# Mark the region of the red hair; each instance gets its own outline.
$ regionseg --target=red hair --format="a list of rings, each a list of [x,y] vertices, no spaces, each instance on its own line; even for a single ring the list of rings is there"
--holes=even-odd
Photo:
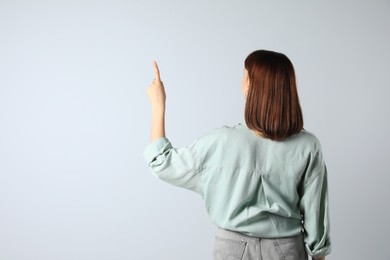
[[[303,128],[303,118],[298,95],[296,84],[295,72],[292,64],[286,55],[271,51],[263,50],[259,50],[250,54],[245,61],[245,67],[248,71],[249,83],[249,87],[246,99],[245,112],[245,121],[248,127],[263,136],[278,141],[300,132]]]

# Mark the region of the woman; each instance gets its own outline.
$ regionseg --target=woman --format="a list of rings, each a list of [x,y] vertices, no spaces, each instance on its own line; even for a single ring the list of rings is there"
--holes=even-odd
[[[165,93],[158,66],[154,62],[155,78],[148,89],[148,94],[152,109],[151,143],[145,149],[145,157],[153,173],[164,181],[199,193],[204,200],[209,215],[217,227],[217,231],[214,252],[214,259],[261,259],[265,260],[282,259],[298,260],[307,259],[309,254],[313,259],[324,259],[331,251],[329,228],[327,172],[318,139],[303,128],[303,120],[298,96],[294,69],[292,63],[284,54],[263,50],[252,52],[245,60],[244,77],[242,83],[242,91],[246,100],[245,111],[245,122],[231,127],[221,127],[199,138],[189,147],[174,148],[165,136],[164,116],[165,112]]]

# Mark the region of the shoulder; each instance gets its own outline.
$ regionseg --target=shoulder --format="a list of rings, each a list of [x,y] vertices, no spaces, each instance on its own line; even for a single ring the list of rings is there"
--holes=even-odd
[[[204,136],[208,136],[213,138],[220,139],[222,140],[227,138],[229,139],[240,136],[245,135],[247,130],[241,123],[239,123],[235,125],[224,125],[219,127],[212,130]]]
[[[310,153],[316,153],[321,152],[321,144],[319,139],[314,133],[307,130],[303,130],[299,133],[289,137],[282,141],[284,143],[289,146],[300,148],[300,150],[303,150]]]
[[[216,136],[214,137],[226,135],[237,134],[242,130],[244,129],[243,125],[240,123],[238,123],[238,124],[230,126],[228,125],[224,125],[213,129],[207,133],[201,136],[201,137],[208,136]]]
[[[215,128],[204,134],[198,137],[194,142],[194,143],[199,144],[203,144],[207,146],[216,145],[221,145],[230,141],[237,139],[238,136],[243,134],[243,127],[241,124],[237,124],[232,126],[225,125]]]
[[[305,142],[310,143],[317,145],[321,144],[317,136],[312,132],[304,129],[298,135],[299,139]]]
[[[318,156],[322,157],[322,150],[321,143],[319,139],[314,133],[307,130],[303,130],[298,134],[297,142],[298,140],[299,145],[303,147],[303,148],[307,153],[312,155],[313,156]]]

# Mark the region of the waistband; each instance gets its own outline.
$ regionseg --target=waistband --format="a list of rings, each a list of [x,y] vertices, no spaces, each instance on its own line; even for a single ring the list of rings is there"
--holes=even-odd
[[[303,235],[302,233],[298,235],[288,237],[268,238],[257,237],[251,236],[235,231],[225,229],[221,228],[218,227],[216,231],[216,236],[218,237],[230,239],[239,240],[249,241],[268,240],[280,239],[287,240],[299,240],[303,239]]]

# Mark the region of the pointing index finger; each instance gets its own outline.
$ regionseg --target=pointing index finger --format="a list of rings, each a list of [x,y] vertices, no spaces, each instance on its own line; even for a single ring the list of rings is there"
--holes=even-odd
[[[157,81],[161,81],[160,74],[160,72],[156,61],[153,61],[154,72],[155,74],[155,78]]]

